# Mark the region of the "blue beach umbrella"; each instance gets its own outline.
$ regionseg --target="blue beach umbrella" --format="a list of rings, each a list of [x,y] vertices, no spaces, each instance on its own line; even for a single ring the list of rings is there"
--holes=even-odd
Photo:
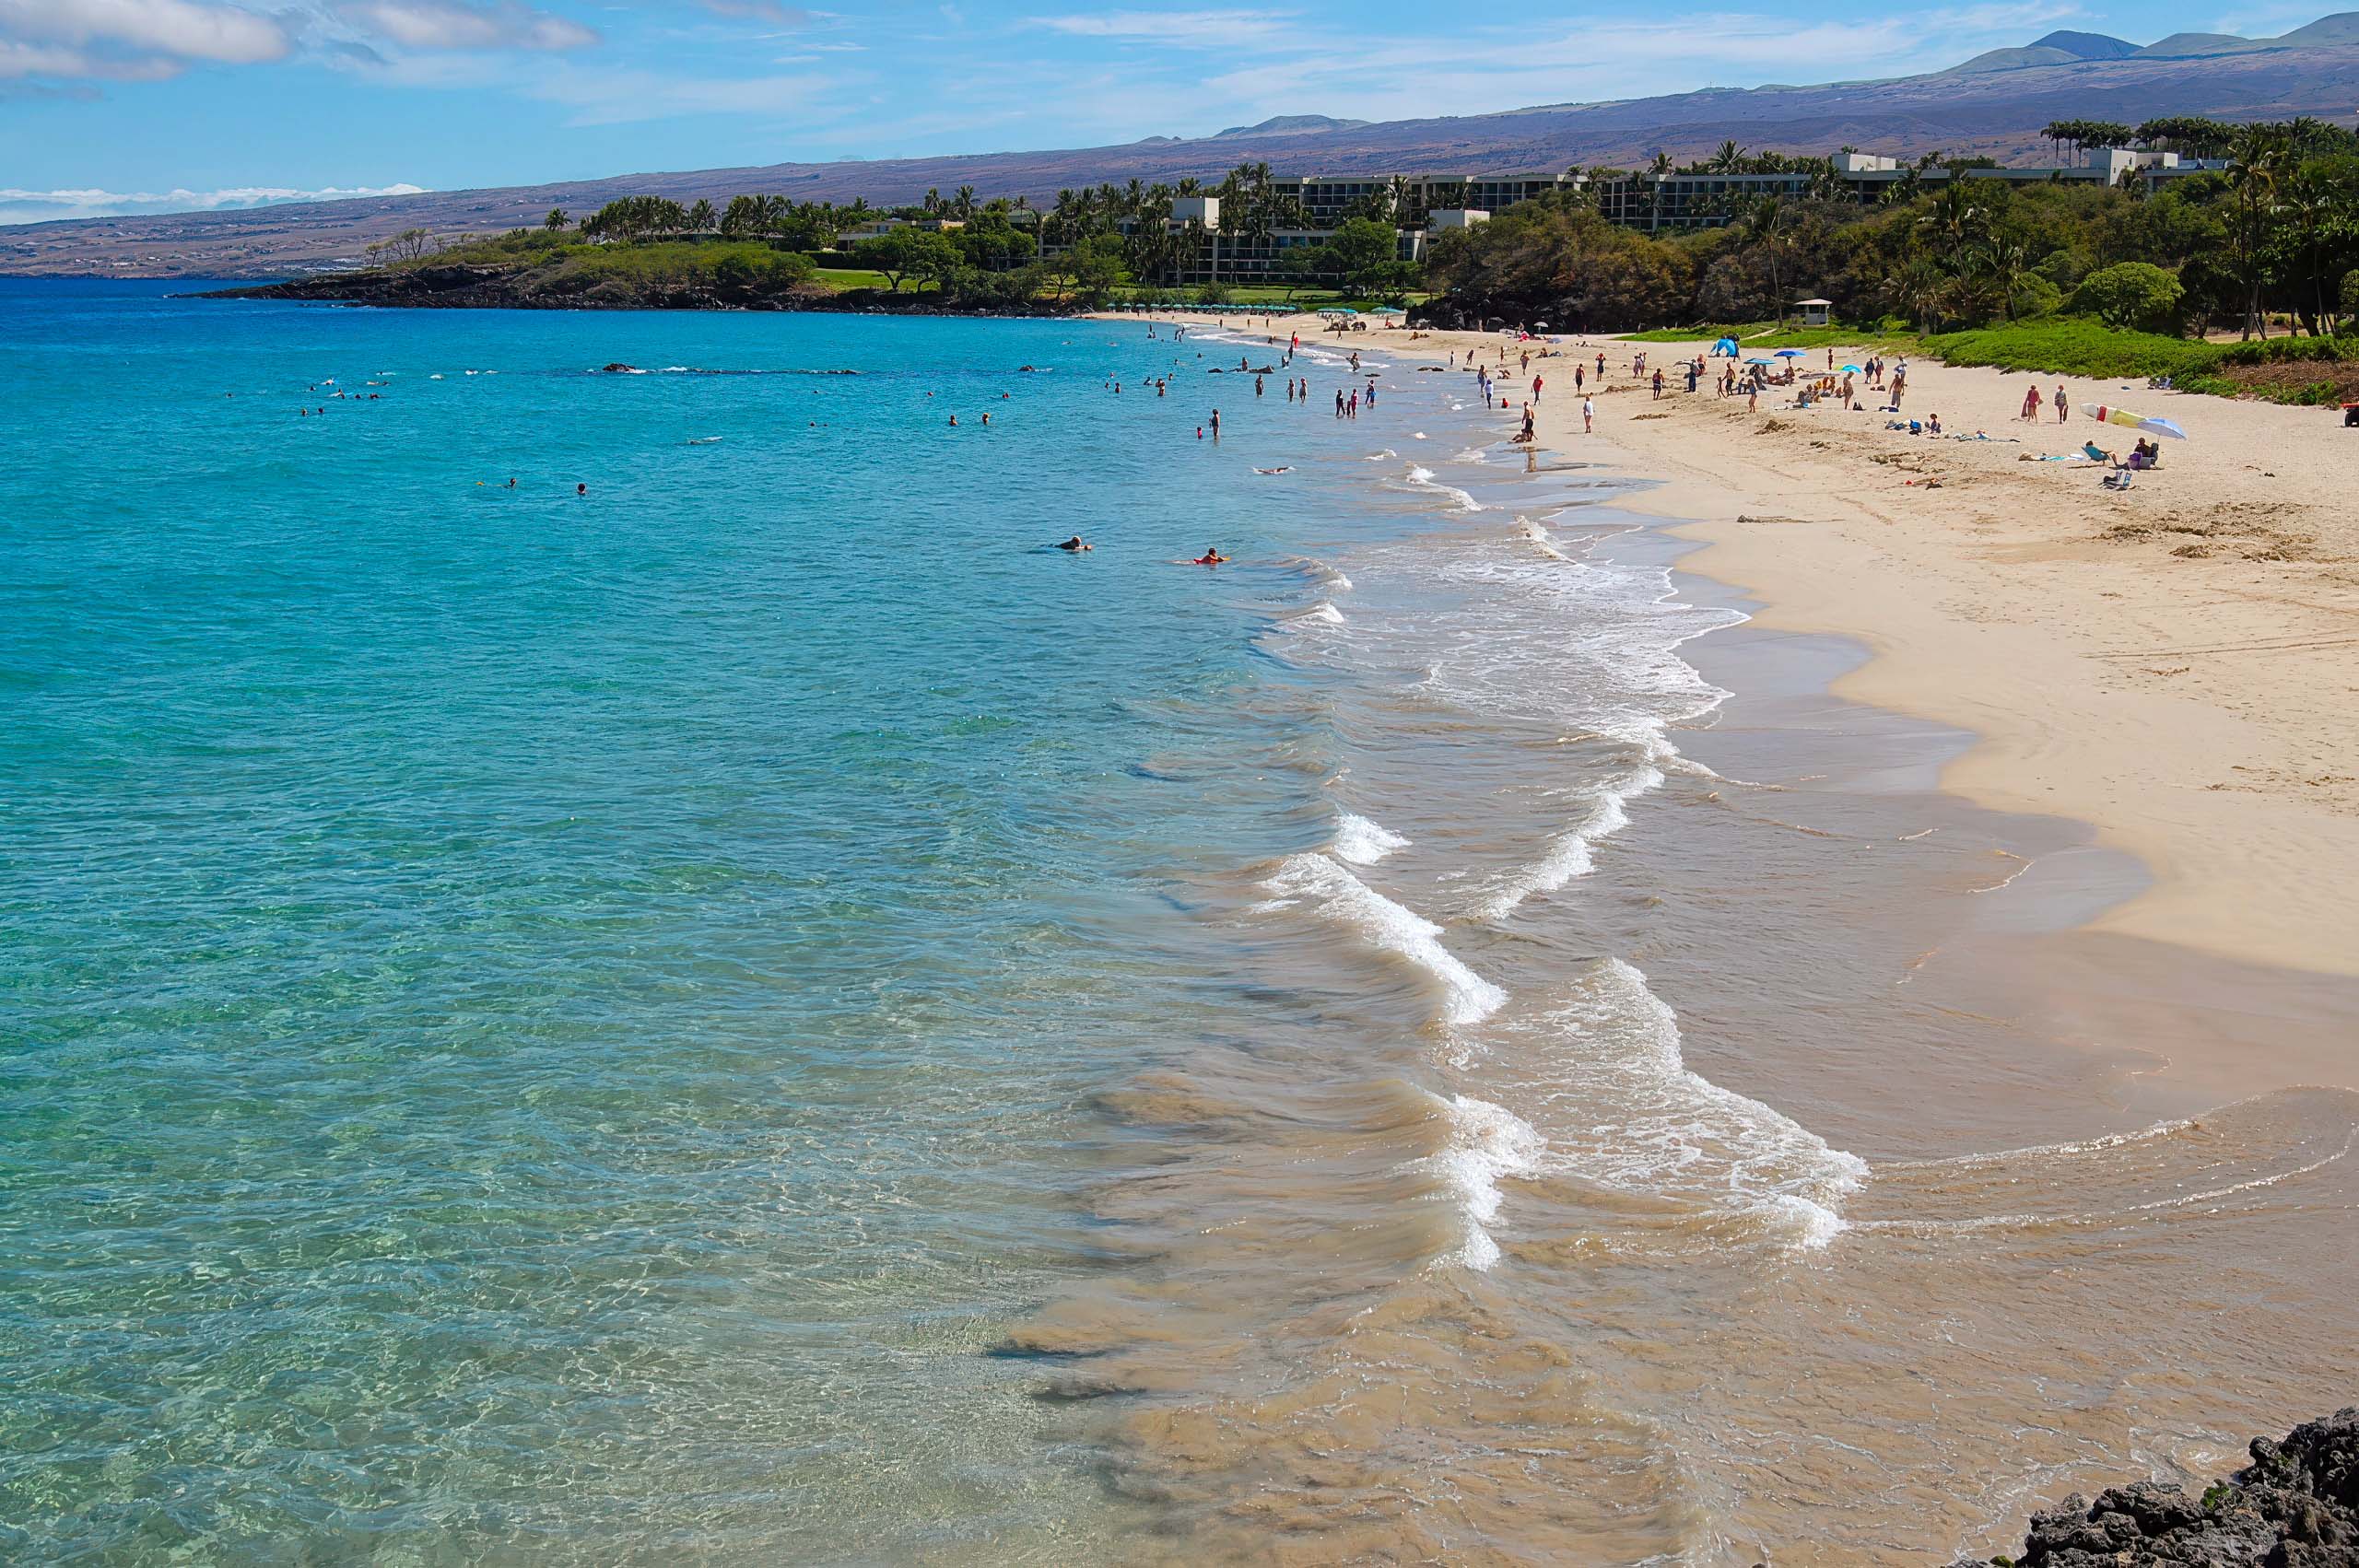
[[[1763,357],[1753,357],[1744,361],[1748,366],[1771,367],[1775,364],[1774,360]]]
[[[1860,366],[1847,363],[1840,367],[1841,371],[1847,373],[1863,373]]]
[[[1777,357],[1801,357],[1804,351],[1790,348],[1776,351]]]

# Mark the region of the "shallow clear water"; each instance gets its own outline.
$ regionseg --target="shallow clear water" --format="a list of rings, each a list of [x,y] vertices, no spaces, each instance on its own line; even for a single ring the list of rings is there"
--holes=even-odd
[[[1214,841],[1251,856],[1297,844],[1312,780],[1287,774],[1174,782],[1144,764],[1262,676],[1251,638],[1297,586],[1283,543],[1333,512],[1320,491],[1246,461],[1296,436],[1232,412],[1222,449],[1104,387],[1173,355],[1101,326],[776,317],[388,313],[163,299],[150,289],[12,284],[0,293],[0,554],[1,778],[0,990],[10,1024],[0,1101],[10,1278],[0,1343],[15,1388],[0,1419],[0,1520],[53,1548],[318,1536],[353,1545],[477,1539],[785,1545],[1059,1534],[1097,1492],[1039,1449],[1039,1408],[983,1351],[1009,1315],[1099,1260],[1072,1197],[1092,1138],[1084,1101],[1110,1071],[1180,1040],[1212,961],[1200,934],[1165,916],[1169,862]],[[1241,559],[1220,576],[1168,564],[1211,542]],[[1037,548],[1079,529],[1099,546],[1079,559]],[[589,374],[611,361],[725,373]],[[1238,768],[1264,739],[1248,729],[1220,743]]]
[[[341,310],[166,299],[153,287],[0,283],[0,1549],[30,1561],[1755,1561],[1781,1550],[1900,1562],[1998,1545],[2024,1501],[2134,1469],[2192,1474],[2243,1434],[2317,1412],[2351,1322],[2353,1096],[2298,1090],[2155,1126],[2140,1040],[2054,1008],[2007,930],[2043,961],[2075,952],[2021,890],[2071,878],[2084,832],[1967,811],[1931,789],[1951,738],[1824,698],[1841,657],[1743,629],[1579,462],[1498,450],[1464,378],[1379,364],[1377,408],[1334,419],[1346,367],[1318,346],[1307,408],[1227,371],[1276,351],[1211,333],[1181,348],[1133,323]]]

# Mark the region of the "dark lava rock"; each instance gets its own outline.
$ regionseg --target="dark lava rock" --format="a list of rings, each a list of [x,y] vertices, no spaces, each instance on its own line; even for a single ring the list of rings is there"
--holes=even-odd
[[[2281,1443],[2259,1437],[2250,1444],[2251,1464],[2195,1499],[2175,1484],[2148,1481],[2105,1490],[2093,1504],[2078,1493],[2033,1517],[2022,1554],[2011,1560],[2018,1568],[2359,1568],[2359,1408],[2344,1408],[2332,1417],[2299,1425]],[[1953,1568],[1984,1568],[1968,1559]]]

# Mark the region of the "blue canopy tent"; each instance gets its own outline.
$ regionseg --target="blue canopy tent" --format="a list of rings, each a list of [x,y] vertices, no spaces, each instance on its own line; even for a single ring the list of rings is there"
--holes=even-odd
[[[1710,351],[1710,357],[1724,357],[1733,358],[1738,357],[1740,352],[1736,340],[1732,337],[1721,337],[1714,345]]]

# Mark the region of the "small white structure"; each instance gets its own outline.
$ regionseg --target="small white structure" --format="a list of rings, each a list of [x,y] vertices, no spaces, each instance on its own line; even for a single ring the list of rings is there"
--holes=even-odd
[[[1437,233],[1450,229],[1462,229],[1488,220],[1491,215],[1487,210],[1476,208],[1433,209],[1427,216],[1427,231]]]
[[[2112,147],[2087,148],[2084,158],[2084,167],[2101,170],[2107,184],[2118,184],[2126,173],[2135,171],[2142,174],[2154,170],[2178,169],[2180,160],[2177,153]]]
[[[1890,172],[1897,170],[1897,160],[1892,157],[1847,151],[1837,153],[1832,159],[1836,171],[1846,176],[1870,172]]]
[[[1825,327],[1828,325],[1831,301],[1822,298],[1810,298],[1798,301],[1797,306],[1801,319],[1801,325],[1807,327]]]
[[[1207,228],[1217,228],[1220,219],[1220,197],[1213,195],[1186,195],[1173,198],[1171,216],[1173,221],[1183,224],[1191,220],[1200,222]]]

